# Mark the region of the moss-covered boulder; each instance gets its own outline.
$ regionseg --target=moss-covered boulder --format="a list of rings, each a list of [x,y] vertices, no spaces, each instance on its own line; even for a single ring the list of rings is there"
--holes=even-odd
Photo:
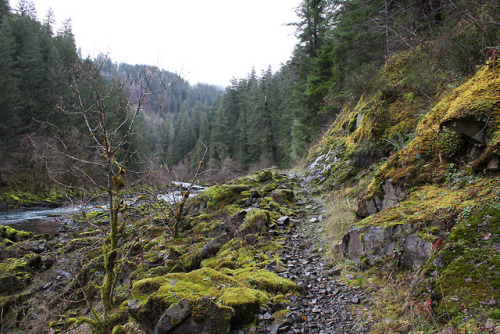
[[[42,265],[41,257],[38,255],[32,254],[28,254],[22,258],[9,258],[0,264],[0,294],[12,294],[20,291],[32,282],[32,273]]]
[[[192,307],[201,301],[207,299],[215,302],[211,314],[221,314],[222,318],[226,319],[227,309],[232,310],[227,320],[235,329],[253,322],[260,306],[266,302],[274,295],[278,293],[286,293],[292,291],[299,291],[300,287],[291,281],[280,277],[271,272],[257,269],[239,270],[232,270],[227,268],[217,271],[207,267],[187,273],[177,273],[153,278],[143,279],[133,284],[132,292],[135,302],[130,302],[129,311],[132,317],[138,321],[146,332],[152,333],[169,308],[183,300],[189,300],[189,311],[186,311],[183,320],[177,322],[168,320],[169,326],[180,326],[189,319],[188,313],[194,315]],[[213,322],[212,318],[208,317],[204,320],[202,314],[197,314],[196,323]],[[175,308],[186,308],[186,301],[183,306],[179,305]]]
[[[258,174],[257,179],[260,182],[267,182],[273,179],[273,172],[270,170],[265,170]]]
[[[30,232],[23,231],[19,231],[9,226],[0,225],[0,237],[3,238],[9,239],[9,240],[14,242],[26,239],[34,235]]]
[[[265,210],[255,209],[251,209],[253,210],[248,210],[244,220],[240,227],[236,230],[235,235],[243,239],[246,235],[260,233],[264,227],[268,225],[270,220],[269,212]]]
[[[154,331],[155,334],[183,333],[198,334],[224,334],[229,333],[230,327],[230,320],[233,313],[230,308],[216,305],[210,298],[203,298],[196,300],[190,300],[184,299],[173,305],[168,308],[156,325]]]
[[[289,205],[293,203],[295,199],[295,194],[293,190],[287,189],[278,189],[274,191],[273,191],[271,195],[272,199],[276,202],[282,205],[284,204],[288,204]]]
[[[247,191],[250,187],[246,184],[227,184],[223,185],[219,185],[213,186],[207,189],[202,193],[195,197],[191,202],[190,206],[197,206],[203,208],[201,209],[207,208],[212,210],[216,210],[224,208],[227,205],[238,200],[238,196],[244,191]]]

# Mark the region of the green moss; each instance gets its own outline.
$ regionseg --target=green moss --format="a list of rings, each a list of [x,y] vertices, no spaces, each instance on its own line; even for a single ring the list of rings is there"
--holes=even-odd
[[[249,191],[243,191],[242,193],[241,191],[241,195],[243,198],[247,198],[251,196],[251,192]]]
[[[251,268],[235,270],[233,274],[235,279],[257,289],[265,291],[276,294],[280,293],[284,294],[290,292],[300,292],[301,288],[297,284],[290,280],[280,277],[276,274],[266,270],[260,269]]]
[[[6,226],[0,225],[0,236],[14,242],[21,240],[27,239],[33,235],[31,232],[21,231],[19,231],[9,226]]]
[[[451,231],[443,246],[425,267],[423,272],[428,276],[426,283],[432,288],[433,297],[437,302],[436,311],[449,317],[462,315],[465,304],[470,313],[480,309],[481,314],[496,309],[495,305],[500,301],[500,277],[498,269],[500,265],[500,256],[496,248],[500,240],[500,208],[492,207],[477,214],[473,214],[465,218],[459,218],[459,223]]]
[[[271,170],[265,170],[258,174],[257,178],[258,182],[266,182],[272,180],[274,175],[273,174]]]
[[[233,326],[244,326],[255,321],[255,315],[259,313],[260,309],[260,305],[266,303],[268,299],[267,295],[260,291],[252,289],[239,287],[231,288],[232,287],[225,289],[225,290],[221,298],[221,304],[230,307],[234,310],[234,315],[231,321]]]
[[[270,183],[266,184],[262,189],[262,192],[265,193],[269,193],[278,188],[278,185],[274,183]]]
[[[269,212],[265,210],[257,209],[253,209],[248,211],[245,217],[244,221],[238,229],[235,234],[239,236],[244,236],[248,234],[260,233],[265,226],[269,225],[270,219]]]
[[[214,269],[231,268],[242,268],[253,267],[257,265],[257,261],[256,259],[258,251],[256,248],[251,248],[244,245],[244,242],[239,239],[233,239],[221,248],[221,250],[214,257],[207,259],[202,262],[202,267],[209,267]]]
[[[22,258],[8,258],[0,264],[0,295],[5,293],[10,294],[20,291],[32,282],[31,274],[38,261],[41,263],[39,256],[32,254],[28,254]]]
[[[114,327],[112,331],[112,334],[126,334],[126,330],[125,330],[124,326],[120,325],[118,325]]]

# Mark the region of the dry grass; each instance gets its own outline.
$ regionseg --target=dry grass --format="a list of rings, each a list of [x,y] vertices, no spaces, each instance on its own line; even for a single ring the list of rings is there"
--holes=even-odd
[[[324,223],[325,233],[326,245],[333,253],[335,247],[354,224],[356,220],[355,212],[357,207],[355,200],[354,200],[348,196],[348,190],[344,189],[331,192],[326,199]]]
[[[358,309],[359,319],[364,319],[370,328],[370,333],[432,333],[434,328],[436,328],[436,320],[431,312],[427,311],[422,303],[416,300],[412,294],[412,281],[411,276],[396,278],[398,277],[384,276],[381,277],[373,276],[366,279],[366,290],[370,293],[370,297],[362,308]]]

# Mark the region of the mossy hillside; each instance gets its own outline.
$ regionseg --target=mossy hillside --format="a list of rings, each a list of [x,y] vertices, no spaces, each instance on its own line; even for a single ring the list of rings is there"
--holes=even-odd
[[[468,173],[475,172],[481,172],[492,162],[499,159],[500,117],[500,67],[491,65],[485,65],[469,80],[444,97],[419,123],[416,130],[414,139],[405,147],[392,156],[380,170],[378,178],[383,180],[375,180],[366,195],[366,199],[375,195],[386,180],[399,184],[407,189],[430,182],[435,183],[444,183],[450,163],[461,166],[469,166]],[[474,130],[474,125],[480,128],[485,134],[484,142],[480,142],[465,133],[466,129],[454,131],[456,123],[466,122]],[[477,152],[472,155],[472,148]]]
[[[500,93],[500,68],[491,63],[481,67],[474,76],[458,79],[441,70],[438,61],[432,60],[426,64],[428,57],[421,49],[390,57],[377,79],[377,85],[366,91],[356,105],[345,106],[317,145],[310,150],[307,158],[309,179],[328,188],[349,188],[349,195],[358,196],[363,202],[372,200],[377,209],[355,225],[361,229],[361,242],[365,233],[375,236],[377,231],[396,231],[391,240],[397,247],[361,275],[368,281],[373,272],[389,281],[387,293],[391,298],[384,301],[393,305],[390,318],[407,319],[417,318],[424,319],[428,326],[417,327],[419,319],[388,326],[385,319],[380,319],[383,327],[372,327],[377,332],[389,332],[399,327],[402,333],[410,329],[425,331],[449,324],[457,328],[461,325],[475,333],[488,322],[498,324],[495,308],[498,304],[497,267],[498,239],[497,224],[491,221],[500,199],[500,187],[498,183]],[[417,240],[425,247],[425,253],[431,254],[421,271],[403,271],[402,256],[412,256],[411,252],[405,255],[406,240]],[[401,280],[409,292],[401,300],[397,300]],[[473,221],[481,216],[483,220],[476,225]],[[380,298],[379,293],[374,291],[373,298]],[[358,264],[366,269],[367,262]],[[479,326],[469,326],[469,320]],[[379,205],[382,201],[393,204]]]
[[[427,185],[413,189],[409,197],[398,204],[361,220],[356,226],[378,226],[404,225],[410,228],[406,233],[415,235],[432,244],[432,254],[420,271],[414,273],[402,272],[399,276],[414,283],[408,285],[413,300],[409,307],[407,302],[395,301],[400,310],[408,307],[425,318],[439,319],[440,326],[446,325],[458,327],[467,326],[471,328],[469,332],[475,332],[487,322],[498,323],[497,305],[499,301],[498,248],[500,233],[499,207],[500,199],[500,186],[498,178],[486,178],[480,175],[472,175],[460,169],[448,168],[444,185]],[[368,272],[379,271],[386,265],[398,260],[399,256],[404,255],[406,251],[403,247],[385,260],[385,264],[378,268],[379,263]],[[397,290],[397,282],[392,282],[388,285]],[[377,293],[373,298],[381,298]]]
[[[497,306],[500,301],[500,277],[499,273],[500,259],[498,248],[500,241],[500,207],[497,202],[495,206],[486,204],[473,210],[466,219],[460,219],[440,248],[435,253],[422,270],[424,280],[420,283],[422,298],[426,300],[430,300],[429,304],[437,315],[449,319],[453,322],[474,318],[483,319],[496,319],[497,323],[500,319]]]
[[[322,138],[320,142],[311,149],[306,160],[311,168],[319,171],[309,174],[314,176],[315,181],[328,187],[340,187],[348,185],[357,185],[361,179],[373,174],[374,168],[369,169],[405,146],[414,136],[417,123],[437,100],[437,96],[445,90],[446,84],[450,81],[450,77],[445,73],[439,70],[438,64],[423,50],[413,50],[401,54],[392,56],[378,75],[375,85],[362,96],[355,106],[345,106]],[[433,81],[423,80],[430,70],[433,74]]]

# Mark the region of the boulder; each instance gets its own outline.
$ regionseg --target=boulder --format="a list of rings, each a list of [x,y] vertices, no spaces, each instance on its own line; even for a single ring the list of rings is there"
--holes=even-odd
[[[482,123],[470,118],[466,118],[464,119],[453,119],[442,122],[440,126],[442,127],[446,127],[464,136],[470,140],[477,143],[484,145],[488,145],[492,140],[487,136],[487,127]]]
[[[251,210],[248,210],[245,219],[239,228],[236,230],[235,235],[243,239],[246,235],[259,233],[262,231],[263,227],[269,224],[270,220],[269,212],[265,210],[255,209]]]
[[[387,180],[383,186],[382,185],[383,194],[384,195],[380,196],[375,195],[371,197],[361,200],[358,206],[358,209],[356,213],[358,217],[362,217],[363,218],[379,212],[389,207],[391,207],[402,201],[406,199],[407,195],[405,190],[400,186]]]
[[[9,258],[0,264],[0,295],[5,293],[10,294],[18,292],[31,283],[31,274],[35,269],[39,269],[42,265],[42,261],[40,255],[28,254],[21,259],[13,258]]]
[[[343,255],[352,258],[364,258],[368,260],[367,264],[382,263],[390,261],[397,257],[400,263],[416,269],[420,268],[431,256],[432,252],[432,243],[421,238],[411,229],[409,224],[397,224],[385,226],[366,226],[352,229],[343,237],[342,244]]]
[[[276,202],[282,205],[292,203],[295,199],[295,195],[293,191],[294,190],[286,189],[276,189],[278,190],[274,190],[271,194],[272,199]]]
[[[285,294],[292,291],[299,291],[300,287],[292,281],[282,278],[275,274],[266,270],[257,269],[251,268],[233,270],[225,268],[219,271],[208,268],[204,268],[187,273],[169,274],[162,276],[140,280],[133,284],[132,295],[137,298],[128,302],[128,312],[141,326],[146,333],[228,333],[231,326],[235,328],[241,328],[253,322],[263,303],[267,302],[270,294]]]

